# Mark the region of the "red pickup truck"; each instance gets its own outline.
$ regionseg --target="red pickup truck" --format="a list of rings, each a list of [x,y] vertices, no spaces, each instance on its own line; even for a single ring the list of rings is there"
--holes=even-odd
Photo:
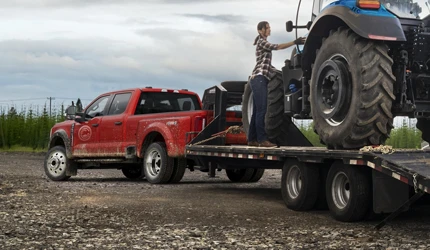
[[[136,179],[145,177],[150,183],[172,183],[179,182],[182,178],[186,169],[194,170],[198,162],[185,158],[185,146],[198,136],[202,129],[214,122],[221,126],[223,130],[233,125],[241,125],[241,112],[233,111],[225,111],[226,121],[218,121],[216,115],[220,110],[215,102],[217,92],[212,88],[206,90],[203,103],[196,93],[185,90],[179,90],[145,87],[104,93],[96,98],[83,110],[73,105],[67,108],[66,112],[68,119],[53,126],[50,133],[49,149],[46,155],[44,165],[46,175],[51,179],[57,181],[66,180],[77,174],[77,169],[102,168],[113,168],[120,169],[127,178]],[[226,145],[247,143],[246,134],[242,133],[228,134],[224,137],[215,139]],[[223,110],[228,110],[229,107],[240,104],[241,98],[234,95],[234,91],[230,91],[230,96],[225,98]],[[245,82],[224,82],[216,88],[228,87],[232,90],[237,89],[238,93],[242,93]],[[213,130],[214,134],[221,131],[217,130]],[[202,171],[208,170],[201,167]]]

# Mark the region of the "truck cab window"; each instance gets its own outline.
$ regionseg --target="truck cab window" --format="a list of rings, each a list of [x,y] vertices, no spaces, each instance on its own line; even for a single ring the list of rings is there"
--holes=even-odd
[[[86,113],[91,116],[93,117],[103,115],[105,108],[110,96],[103,96],[98,99],[92,104],[87,108]]]
[[[131,96],[131,93],[122,93],[120,94],[116,94],[113,100],[109,110],[108,115],[114,115],[121,114],[125,111]]]

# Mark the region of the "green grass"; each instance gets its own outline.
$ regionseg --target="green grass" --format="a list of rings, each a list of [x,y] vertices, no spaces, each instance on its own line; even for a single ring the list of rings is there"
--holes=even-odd
[[[0,152],[31,152],[36,153],[45,152],[48,150],[46,149],[42,149],[40,148],[34,149],[30,147],[17,146],[17,145],[15,146],[10,147],[12,148],[0,148]]]

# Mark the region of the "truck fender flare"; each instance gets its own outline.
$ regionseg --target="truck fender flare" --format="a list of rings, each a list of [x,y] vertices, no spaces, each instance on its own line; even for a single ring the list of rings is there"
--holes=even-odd
[[[52,134],[52,135],[49,142],[49,149],[55,146],[64,144],[67,156],[69,159],[73,158],[72,154],[71,145],[71,141],[65,130],[61,129],[60,129],[56,131]],[[64,143],[60,143],[61,140]]]
[[[140,157],[144,157],[141,154],[143,145],[150,134],[155,132],[160,134],[163,138],[164,142],[166,143],[166,147],[167,153],[170,157],[170,155],[173,149],[171,144],[166,142],[173,140],[174,137],[173,137],[172,133],[166,124],[161,122],[157,122],[153,123],[150,123],[150,125],[146,127],[147,126],[143,126],[145,131],[143,134],[139,135],[139,140],[140,142],[138,151],[138,155],[140,155]],[[141,124],[140,123],[139,128],[143,125]]]
[[[305,43],[302,60],[303,70],[309,72],[311,70],[311,66],[316,56],[316,50],[321,46],[323,38],[329,36],[331,30],[334,30],[342,26],[348,27],[358,35],[364,38],[372,40],[399,41],[406,41],[406,39],[400,22],[398,18],[389,12],[383,7],[377,11],[378,15],[374,15],[362,14],[367,11],[359,9],[355,6],[331,6],[322,11],[313,22]],[[385,28],[390,26],[390,29]]]

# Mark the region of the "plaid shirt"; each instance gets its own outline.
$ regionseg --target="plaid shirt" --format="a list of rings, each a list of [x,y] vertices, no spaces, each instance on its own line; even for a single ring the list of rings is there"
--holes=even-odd
[[[252,78],[253,78],[257,75],[262,75],[266,77],[266,78],[270,80],[269,73],[276,69],[271,65],[272,57],[272,50],[277,50],[278,46],[278,44],[272,44],[266,40],[267,39],[260,36],[257,42],[256,47],[256,65],[252,73],[251,79]]]

